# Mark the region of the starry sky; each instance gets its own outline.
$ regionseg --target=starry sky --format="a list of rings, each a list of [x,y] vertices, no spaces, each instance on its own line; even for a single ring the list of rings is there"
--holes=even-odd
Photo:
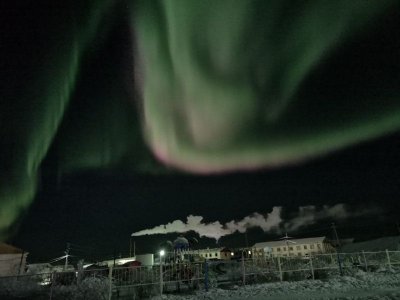
[[[319,205],[341,203],[352,205],[381,205],[383,210],[376,219],[384,232],[393,232],[397,212],[399,158],[397,154],[400,123],[399,3],[395,1],[322,1],[147,0],[129,1],[91,0],[86,2],[67,0],[58,2],[40,0],[36,1],[15,1],[2,5],[0,12],[0,71],[0,237],[28,249],[38,258],[54,255],[69,241],[107,253],[127,249],[130,233],[198,213],[208,221],[238,219],[256,211],[267,214],[275,204],[283,206],[289,211],[308,204]],[[148,252],[160,242],[160,237],[142,238],[137,241]],[[43,251],[43,241],[49,241]]]

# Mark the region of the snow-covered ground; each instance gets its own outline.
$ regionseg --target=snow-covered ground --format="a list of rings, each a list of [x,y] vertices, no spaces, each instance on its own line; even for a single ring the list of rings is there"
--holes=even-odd
[[[345,276],[334,276],[328,280],[310,280],[291,282],[280,282],[250,285],[244,286],[233,286],[226,289],[214,288],[207,291],[201,290],[189,295],[171,295],[171,294],[155,297],[152,299],[181,300],[197,299],[214,300],[242,300],[246,299],[253,300],[276,299],[278,300],[289,299],[357,299],[400,299],[400,273],[386,272],[367,273],[359,270],[353,277]]]

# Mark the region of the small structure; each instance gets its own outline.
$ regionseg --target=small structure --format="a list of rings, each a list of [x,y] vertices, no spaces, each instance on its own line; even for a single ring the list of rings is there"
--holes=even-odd
[[[28,253],[23,251],[23,250],[5,243],[0,243],[0,276],[16,276],[24,274],[26,265],[26,260]]]
[[[193,254],[196,254],[200,256],[200,258],[207,260],[213,259],[218,260],[230,260],[231,258],[231,251],[230,249],[221,247],[222,248],[213,248],[201,249],[193,251]]]
[[[273,241],[257,243],[253,246],[253,258],[266,257],[296,257],[307,257],[318,254],[335,252],[335,249],[327,239],[323,236],[324,237],[316,237],[296,239]]]
[[[52,273],[53,271],[53,266],[49,263],[38,263],[34,264],[28,264],[27,267],[27,271],[26,273],[30,275],[33,274],[37,274]]]
[[[132,257],[126,257],[113,259],[109,260],[105,260],[97,263],[97,265],[110,267],[115,265],[116,266],[121,266],[131,262],[140,262],[140,265],[145,266],[150,266],[154,265],[154,254],[150,253],[151,254],[137,254],[136,256]]]
[[[181,252],[183,252],[189,250],[189,246],[190,246],[189,242],[185,237],[181,236],[178,236],[173,243],[174,251],[178,253]]]

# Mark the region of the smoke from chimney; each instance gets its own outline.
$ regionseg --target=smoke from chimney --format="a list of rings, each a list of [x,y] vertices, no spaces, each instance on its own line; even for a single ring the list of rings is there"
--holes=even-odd
[[[222,237],[237,232],[244,233],[247,229],[254,228],[260,228],[265,232],[270,232],[281,233],[284,231],[294,231],[306,226],[312,225],[319,221],[326,219],[332,219],[341,220],[349,218],[373,213],[373,210],[366,209],[355,212],[351,212],[345,204],[340,203],[333,206],[326,205],[319,209],[315,206],[304,206],[300,207],[294,216],[286,220],[282,220],[282,206],[277,206],[273,207],[272,211],[265,215],[256,212],[238,221],[233,220],[224,224],[218,221],[207,223],[203,222],[203,216],[188,215],[186,222],[178,220],[162,225],[132,233],[132,236],[137,236],[176,233],[183,233],[191,231],[195,232],[201,237],[206,237],[213,238],[217,241]]]

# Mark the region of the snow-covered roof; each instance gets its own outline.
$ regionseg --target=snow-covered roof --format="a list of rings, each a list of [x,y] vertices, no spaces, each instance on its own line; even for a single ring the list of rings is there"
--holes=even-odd
[[[253,247],[256,248],[277,247],[281,246],[285,246],[288,244],[296,244],[300,245],[305,244],[310,244],[321,243],[327,238],[323,236],[321,237],[315,237],[296,239],[288,239],[288,243],[284,240],[272,241],[256,243]]]
[[[0,243],[0,254],[19,254],[24,252],[23,250],[14,246],[4,243]]]
[[[388,237],[384,237],[372,240],[361,242],[347,244],[342,246],[340,251],[345,253],[350,252],[373,251],[383,251],[387,249],[387,250],[396,251],[400,250],[400,236],[392,236]]]
[[[221,248],[210,248],[194,250],[193,252],[206,253],[211,252],[229,252],[232,250],[228,250],[230,249],[223,247],[219,247]]]

